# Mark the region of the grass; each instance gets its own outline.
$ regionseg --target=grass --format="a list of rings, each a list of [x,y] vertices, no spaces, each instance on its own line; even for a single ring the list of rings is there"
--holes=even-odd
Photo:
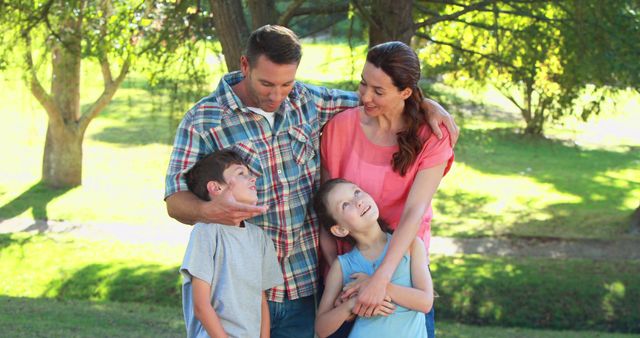
[[[640,106],[639,96],[630,93],[610,99],[618,101],[608,112],[591,123],[565,122],[565,126],[550,128],[551,139],[529,139],[519,135],[520,122],[507,102],[491,91],[479,94],[437,85],[441,98],[453,104],[448,108],[457,115],[463,129],[460,141],[456,148],[456,164],[442,184],[434,203],[436,214],[433,227],[435,235],[458,236],[494,236],[498,235],[608,238],[625,237],[627,218],[640,200],[640,138],[629,129],[639,123],[635,113]],[[145,80],[134,74],[125,82],[105,111],[90,125],[84,141],[83,186],[66,190],[50,190],[39,183],[46,124],[45,114],[20,80],[20,74],[14,70],[0,74],[0,81],[5,89],[0,96],[6,104],[0,107],[0,143],[12,145],[4,148],[4,157],[10,159],[0,170],[0,219],[19,217],[25,218],[104,222],[143,223],[175,223],[166,214],[163,201],[164,177],[177,121],[188,106],[172,106],[165,95],[150,92]],[[356,46],[353,56],[346,45],[311,44],[305,46],[305,54],[298,76],[300,80],[333,86],[337,84],[351,88],[359,76],[364,46]],[[86,105],[99,94],[99,72],[95,65],[88,64],[83,67],[82,104]]]
[[[477,325],[564,329],[598,330],[640,333],[640,309],[637,301],[640,297],[640,262],[622,262],[496,258],[475,256],[449,257],[437,257],[432,258],[432,270],[438,293],[437,306],[438,321],[445,320]],[[19,304],[31,303],[23,298],[34,298],[33,307],[43,307],[42,311],[52,311],[59,306],[78,304],[87,307],[89,316],[102,316],[102,312],[93,309],[100,304],[105,304],[105,316],[109,316],[107,309],[118,307],[113,302],[123,303],[123,312],[131,307],[125,303],[142,303],[157,309],[180,309],[180,280],[178,268],[183,256],[184,246],[138,244],[82,239],[62,234],[17,234],[0,234],[0,302],[15,301]],[[73,327],[74,316],[60,318],[61,328]],[[0,325],[10,317],[0,306]],[[182,321],[177,315],[165,319],[172,321]],[[452,332],[466,332],[453,326]]]
[[[17,297],[0,297],[0,326],[3,327],[5,337],[138,337],[184,337],[184,328],[179,308],[133,303],[96,302],[72,300],[38,299]],[[440,338],[473,338],[479,336],[497,338],[527,337],[534,338],[582,338],[601,337],[614,338],[637,337],[637,335],[588,331],[565,331],[539,330],[520,328],[484,327],[449,322],[438,320],[437,325],[437,333]]]
[[[96,302],[73,300],[37,299],[29,298],[0,296],[0,325],[3,329],[3,337],[180,337],[184,336],[185,331],[180,308],[133,303]]]

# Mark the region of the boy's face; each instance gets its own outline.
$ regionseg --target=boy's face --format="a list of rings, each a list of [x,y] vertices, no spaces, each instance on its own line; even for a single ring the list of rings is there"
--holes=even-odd
[[[358,186],[351,183],[339,183],[328,194],[326,199],[328,210],[338,224],[351,232],[366,232],[372,224],[377,227],[377,221],[379,214],[378,208],[372,197]]]
[[[223,175],[226,183],[225,185],[231,192],[236,201],[243,203],[255,205],[257,202],[256,178],[250,174],[248,169],[245,165],[239,164],[233,164],[224,170]]]

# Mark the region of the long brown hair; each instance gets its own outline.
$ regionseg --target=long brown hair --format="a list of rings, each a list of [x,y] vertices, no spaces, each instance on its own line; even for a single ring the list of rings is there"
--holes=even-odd
[[[400,90],[407,88],[412,89],[412,95],[405,100],[403,116],[406,128],[396,134],[399,148],[398,152],[394,153],[392,161],[393,170],[404,176],[410,167],[415,161],[422,148],[425,140],[418,136],[420,128],[427,123],[424,113],[420,105],[424,97],[418,83],[421,73],[419,60],[415,52],[407,45],[398,41],[393,41],[380,44],[371,48],[367,55],[367,61],[381,70],[392,79],[394,85]]]

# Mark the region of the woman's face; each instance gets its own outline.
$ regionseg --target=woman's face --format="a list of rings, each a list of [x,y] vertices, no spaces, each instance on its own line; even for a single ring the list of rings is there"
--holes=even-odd
[[[366,62],[362,72],[362,79],[359,86],[359,93],[366,114],[373,117],[383,115],[390,115],[401,114],[404,108],[405,100],[410,96],[412,92],[410,88],[399,90],[393,83],[392,79],[382,69],[375,67],[372,63]]]

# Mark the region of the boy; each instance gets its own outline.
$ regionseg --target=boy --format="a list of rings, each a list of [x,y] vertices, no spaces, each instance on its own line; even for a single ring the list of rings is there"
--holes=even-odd
[[[268,337],[270,328],[269,321],[269,312],[264,290],[283,283],[282,273],[276,257],[272,240],[258,226],[241,221],[234,226],[215,224],[198,223],[194,226],[180,271],[183,276],[183,308],[188,337]],[[214,200],[226,190],[240,203],[257,204],[256,178],[251,175],[242,158],[231,150],[221,150],[213,153],[199,160],[186,174],[188,189],[204,201]]]

